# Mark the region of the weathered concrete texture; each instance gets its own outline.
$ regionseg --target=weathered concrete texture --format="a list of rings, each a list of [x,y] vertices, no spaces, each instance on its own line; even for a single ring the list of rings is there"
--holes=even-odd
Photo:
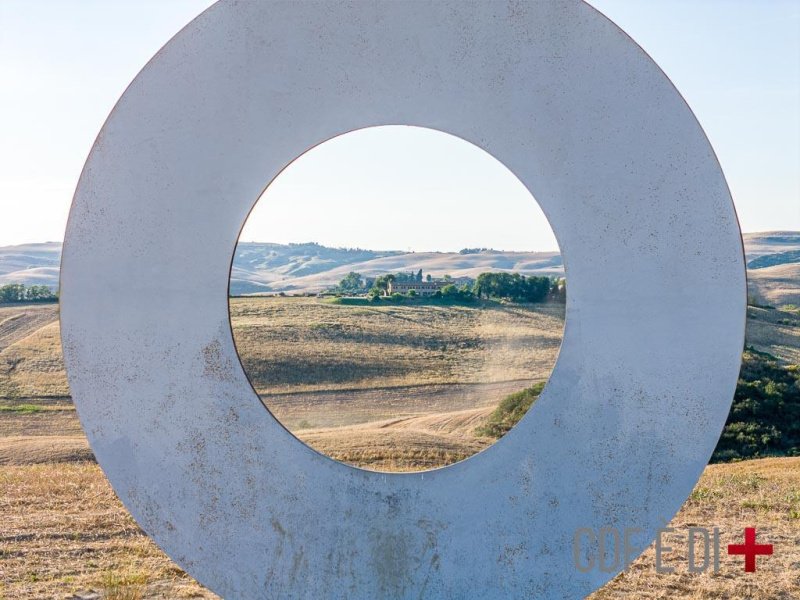
[[[582,2],[228,2],[215,4],[174,38],[138,75],[105,124],[85,168],[72,207],[63,259],[62,328],[71,388],[91,444],[116,491],[144,529],[189,573],[226,598],[576,598],[606,582],[612,573],[579,573],[573,565],[572,540],[577,527],[640,527],[632,541],[643,547],[681,505],[711,453],[733,397],[744,331],[745,277],[739,231],[727,185],[704,133],[674,87],[648,56],[607,19]],[[318,143],[356,128],[407,123],[452,133],[485,149],[511,169],[533,193],[550,219],[564,255],[570,286],[564,342],[551,382],[536,405],[513,432],[488,450],[460,464],[426,473],[389,475],[353,469],[317,454],[288,434],[260,403],[237,360],[228,319],[227,288],[230,262],[240,227],[263,188],[293,159]]]

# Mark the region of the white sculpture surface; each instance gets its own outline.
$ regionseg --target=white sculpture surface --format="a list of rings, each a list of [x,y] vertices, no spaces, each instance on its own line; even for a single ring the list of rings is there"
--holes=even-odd
[[[577,570],[572,539],[579,528],[640,529],[630,541],[644,548],[684,502],[711,454],[731,404],[744,340],[745,274],[740,235],[730,195],[712,148],[686,103],[652,60],[610,21],[582,1],[426,2],[251,2],[223,0],[199,16],[161,50],[127,88],[96,141],[76,191],[65,242],[61,294],[63,345],[72,394],[96,457],[123,502],[147,533],[192,576],[225,598],[578,598],[607,582],[615,573]],[[356,469],[326,458],[299,442],[266,411],[244,375],[234,347],[228,316],[228,271],[241,226],[265,186],[294,158],[327,139],[359,128],[392,124],[423,126],[454,134],[484,149],[509,167],[538,199],[560,242],[569,282],[565,335],[554,372],[540,399],[519,425],[493,447],[459,464],[420,474],[383,474]]]

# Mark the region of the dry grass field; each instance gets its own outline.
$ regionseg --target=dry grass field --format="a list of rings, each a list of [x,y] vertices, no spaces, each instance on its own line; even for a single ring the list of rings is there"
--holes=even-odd
[[[0,515],[0,600],[80,599],[137,600],[142,599],[217,598],[185,575],[141,531],[119,503],[99,468],[90,462],[0,467]],[[678,598],[749,600],[797,600],[800,587],[800,458],[768,459],[708,467],[684,507],[669,525],[677,530],[663,541],[674,549],[665,558],[665,563],[675,568],[674,574],[657,574],[653,546],[631,565],[629,569],[592,596],[593,600],[627,599],[664,600]],[[756,573],[743,573],[741,557],[722,555],[719,574],[692,574],[686,570],[686,531],[690,525],[720,527],[722,549],[729,543],[741,543],[743,527],[757,526],[760,543],[774,543],[774,556],[759,559]]]
[[[800,596],[800,458],[754,460],[733,464],[709,465],[681,510],[668,525],[676,531],[664,536],[664,545],[673,549],[665,555],[663,564],[676,570],[670,574],[658,574],[655,568],[655,551],[653,545],[623,573],[590,597],[594,600],[626,599],[661,600],[688,598],[703,600],[797,600]],[[690,526],[719,527],[721,552],[719,573],[689,574],[687,567],[687,531]],[[743,557],[726,555],[727,544],[742,544],[744,527],[757,527],[758,543],[771,543],[774,547],[774,556],[758,558],[756,573],[743,573]]]
[[[374,469],[405,470],[427,468],[462,460],[490,444],[492,440],[475,436],[474,430],[504,397],[548,377],[556,358],[563,330],[563,305],[507,305],[492,303],[472,306],[400,305],[355,306],[335,304],[313,298],[254,298],[232,298],[231,309],[234,336],[244,367],[261,398],[277,418],[307,444],[339,460]]]
[[[760,351],[769,353],[790,364],[800,364],[800,311],[782,311],[752,307],[748,307],[747,336],[747,342]]]
[[[481,383],[516,380],[543,380],[549,375],[559,346],[563,327],[563,304],[526,305],[480,304],[462,306],[382,304],[367,306],[336,304],[315,298],[252,297],[231,299],[231,315],[237,348],[256,389],[262,396],[274,393],[346,389],[381,389],[390,387],[428,384]]]
[[[231,300],[232,321],[237,347],[255,387],[274,414],[308,444],[343,461],[379,470],[431,468],[463,459],[492,442],[474,433],[502,397],[548,376],[560,343],[562,319],[558,306],[523,307],[498,305],[467,307],[380,305],[376,307],[336,305],[309,298],[249,298]],[[54,598],[137,599],[215,597],[187,577],[140,531],[118,501],[92,458],[70,400],[61,358],[55,305],[0,307],[0,600]],[[800,459],[768,459],[736,464],[710,466],[672,524],[676,529],[669,561],[677,570],[669,576],[655,573],[653,548],[592,598],[661,598],[800,599]],[[775,544],[775,556],[760,560],[757,574],[743,574],[739,558],[723,556],[720,574],[688,574],[681,537],[692,524],[721,528],[722,544],[740,542],[744,526],[758,526],[759,538]],[[800,316],[788,312],[750,308],[747,342],[788,362],[799,362]]]
[[[60,339],[58,321],[58,306],[54,304],[0,306],[0,398],[51,397],[68,397],[69,393],[61,355]]]
[[[759,303],[778,307],[791,304],[800,307],[800,263],[790,263],[754,270],[748,272],[749,288],[750,292]]]

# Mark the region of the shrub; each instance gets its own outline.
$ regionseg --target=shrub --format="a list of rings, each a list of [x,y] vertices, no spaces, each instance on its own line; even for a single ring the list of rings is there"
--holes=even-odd
[[[530,387],[510,395],[503,399],[489,417],[486,424],[476,429],[476,434],[489,437],[500,438],[518,423],[539,396],[546,382],[540,382]]]
[[[731,410],[711,462],[721,462],[771,456],[800,456],[800,369],[796,366],[783,366],[771,355],[748,347],[744,353],[740,374]]]
[[[44,409],[40,405],[30,404],[20,404],[16,405],[0,405],[0,412],[12,412],[24,414],[30,414],[37,413]]]

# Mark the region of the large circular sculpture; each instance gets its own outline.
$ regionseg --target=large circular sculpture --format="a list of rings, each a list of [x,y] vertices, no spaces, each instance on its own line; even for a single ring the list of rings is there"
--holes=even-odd
[[[64,248],[61,311],[64,350],[72,393],[92,448],[118,495],[147,533],[190,574],[225,598],[577,598],[589,593],[616,573],[576,569],[572,543],[577,529],[632,529],[631,543],[643,548],[680,507],[707,462],[724,423],[736,382],[744,331],[745,281],[740,235],[730,196],[712,148],[685,102],[652,60],[610,21],[583,2],[228,2],[216,3],[169,42],[134,80],[108,119],[89,157],[74,199]],[[508,436],[477,456],[447,468],[416,474],[383,474],[352,468],[315,453],[282,428],[258,400],[237,359],[228,318],[228,274],[240,227],[265,186],[293,159],[322,141],[359,127],[406,123],[452,133],[485,149],[509,167],[537,198],[555,230],[565,261],[570,289],[563,344],[551,380],[534,408]]]

